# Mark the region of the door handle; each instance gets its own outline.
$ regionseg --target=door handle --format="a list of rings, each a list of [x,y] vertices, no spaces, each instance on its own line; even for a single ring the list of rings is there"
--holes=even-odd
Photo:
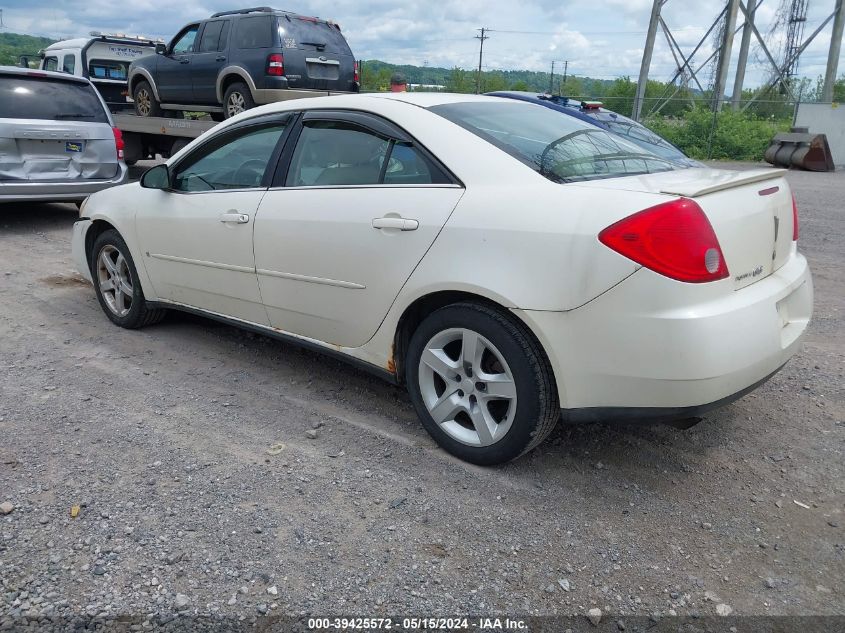
[[[235,211],[229,211],[219,216],[220,222],[227,223],[232,223],[241,224],[248,223],[250,218],[248,214],[242,213]]]
[[[218,56],[217,58],[216,56],[216,61],[221,62],[227,61],[225,56]]]
[[[179,61],[180,64],[188,64],[190,60],[187,58],[180,58]]]
[[[372,227],[378,229],[397,229],[403,231],[411,231],[416,230],[419,226],[419,222],[414,219],[407,219],[399,217],[389,217],[376,218],[372,220]]]

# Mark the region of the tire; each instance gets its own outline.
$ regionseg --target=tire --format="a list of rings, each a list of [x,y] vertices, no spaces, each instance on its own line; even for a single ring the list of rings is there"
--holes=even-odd
[[[149,83],[145,80],[141,80],[136,85],[133,91],[133,96],[135,112],[138,116],[145,117],[161,117],[163,113],[159,102],[156,101],[154,93]]]
[[[222,112],[210,112],[209,115],[210,119],[215,122],[220,122],[224,121],[226,117],[224,113]]]
[[[241,82],[234,82],[225,90],[223,107],[225,118],[230,118],[241,112],[255,107],[255,103],[247,85]]]
[[[90,267],[98,300],[107,317],[118,326],[130,329],[140,328],[160,321],[166,315],[166,310],[150,308],[145,299],[131,254],[124,240],[116,230],[110,229],[100,234],[94,241],[89,260]],[[114,289],[117,279],[124,291],[118,294]],[[107,265],[106,258],[111,262],[111,267]]]
[[[405,365],[405,377],[412,402],[425,428],[442,448],[463,460],[480,465],[501,464],[517,458],[540,444],[550,433],[560,417],[559,401],[551,369],[543,351],[524,325],[505,312],[480,304],[465,302],[444,307],[430,314],[411,336]],[[473,347],[481,352],[463,357]]]

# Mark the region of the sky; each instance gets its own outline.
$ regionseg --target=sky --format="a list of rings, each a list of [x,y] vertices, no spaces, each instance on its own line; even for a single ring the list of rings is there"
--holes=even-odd
[[[553,60],[558,73],[567,59],[570,74],[611,79],[622,76],[638,77],[652,0],[533,0],[529,1],[489,0],[286,0],[279,8],[338,21],[357,58],[379,59],[390,63],[469,68],[477,68],[479,42],[475,37],[481,27],[492,29],[484,45],[484,68],[548,71]],[[210,16],[213,12],[245,6],[260,0],[132,0],[126,3],[112,0],[0,0],[5,31],[61,38],[81,36],[93,30],[145,35],[169,40],[183,24]],[[719,1],[668,0],[661,13],[682,49],[688,54],[703,36],[723,5]],[[814,78],[825,71],[831,28],[830,22],[800,58],[799,74]],[[669,81],[676,66],[664,36],[659,31],[649,78]],[[775,54],[783,39],[768,35],[783,0],[762,0],[755,22]],[[835,0],[810,0],[805,35],[809,36],[833,10]],[[746,77],[746,87],[758,86],[770,72],[761,50],[751,55]],[[702,63],[713,49],[709,37],[695,58]],[[733,49],[734,66],[739,46],[738,35]],[[838,74],[845,72],[845,64],[840,56]],[[733,73],[728,78],[729,93],[733,83]]]

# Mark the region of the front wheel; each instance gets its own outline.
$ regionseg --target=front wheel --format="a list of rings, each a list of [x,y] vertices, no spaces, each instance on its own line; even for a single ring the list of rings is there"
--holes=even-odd
[[[460,458],[476,464],[489,465],[504,463],[522,455],[541,443],[553,429],[560,415],[559,401],[549,364],[538,344],[523,325],[502,311],[481,304],[461,303],[439,309],[425,319],[411,337],[406,361],[406,381],[413,404],[424,426],[441,447]]]
[[[154,94],[150,85],[147,81],[143,80],[137,83],[133,92],[134,107],[137,115],[143,117],[162,117],[162,110],[159,103],[155,98]]]
[[[102,233],[95,239],[91,253],[90,265],[97,298],[107,317],[115,324],[125,328],[135,329],[160,321],[164,316],[166,311],[161,309],[153,309],[148,306],[141,288],[136,268],[126,243],[116,230],[110,229]]]

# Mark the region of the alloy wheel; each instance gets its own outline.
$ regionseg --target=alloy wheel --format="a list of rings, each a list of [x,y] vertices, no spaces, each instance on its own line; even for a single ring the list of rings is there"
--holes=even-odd
[[[453,328],[437,333],[425,346],[419,364],[419,386],[424,404],[435,423],[453,439],[471,446],[488,446],[502,439],[511,427],[516,411],[517,401],[516,384],[511,370],[500,351],[487,339],[475,331],[464,328]]]
[[[232,92],[229,97],[227,104],[227,112],[229,117],[236,115],[246,110],[245,98],[240,92]]]
[[[97,280],[99,288],[107,306],[115,315],[122,317],[129,313],[132,305],[133,295],[133,286],[131,273],[127,262],[123,254],[114,245],[105,245],[101,250],[97,258]]]
[[[151,111],[151,101],[149,93],[144,89],[142,89],[137,92],[136,96],[136,100],[138,109],[142,116],[149,116]]]

